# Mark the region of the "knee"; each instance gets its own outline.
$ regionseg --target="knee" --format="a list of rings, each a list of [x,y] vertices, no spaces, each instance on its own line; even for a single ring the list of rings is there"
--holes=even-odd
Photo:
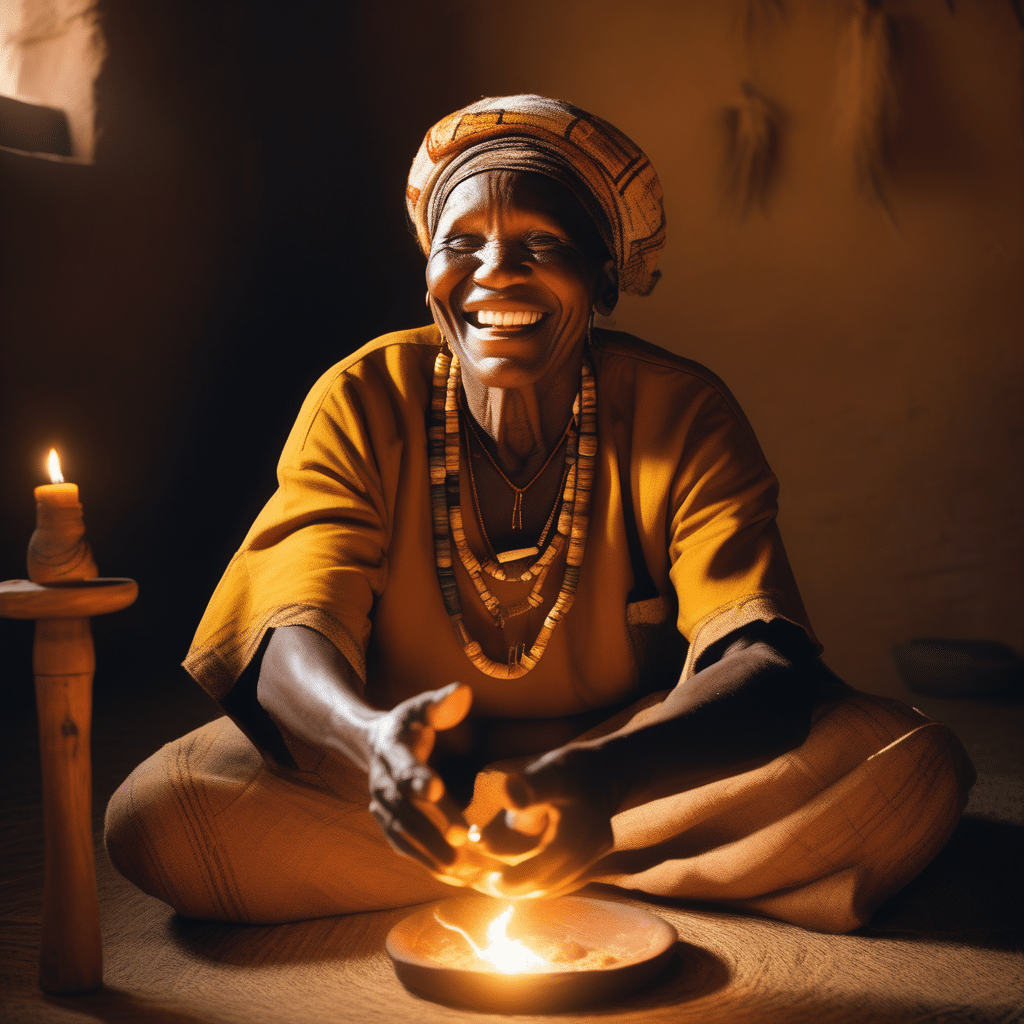
[[[816,905],[826,911],[820,920],[809,927],[822,931],[845,932],[868,923],[879,907],[918,875],[946,844],[959,821],[976,773],[959,739],[947,726],[932,722],[915,730],[868,762],[870,782],[877,799],[854,800],[844,809],[864,840],[844,870],[822,880],[822,892],[828,895]],[[864,812],[859,819],[851,809],[860,806]]]
[[[166,802],[147,776],[153,771],[155,755],[133,771],[112,796],[106,810],[104,825],[104,842],[111,861],[120,873],[144,891],[167,902],[171,902],[171,887],[162,869],[163,850],[157,839],[161,831],[160,822],[165,813],[161,805]]]
[[[191,816],[189,795],[168,769],[172,744],[155,754],[133,771],[111,798],[105,814],[104,841],[111,862],[121,874],[143,891],[163,901],[184,916],[211,920],[246,921],[244,909],[225,901],[212,874],[197,821]]]

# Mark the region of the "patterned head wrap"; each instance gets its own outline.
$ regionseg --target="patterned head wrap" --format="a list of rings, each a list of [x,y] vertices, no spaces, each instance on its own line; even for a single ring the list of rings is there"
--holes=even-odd
[[[617,266],[621,292],[648,295],[661,274],[654,269],[665,243],[665,220],[660,181],[647,156],[628,138],[609,123],[566,102],[528,94],[486,98],[445,117],[428,131],[410,169],[406,195],[407,209],[424,254],[429,253],[433,232],[447,197],[455,186],[470,176],[494,169],[523,170],[543,174],[565,184],[587,210]]]

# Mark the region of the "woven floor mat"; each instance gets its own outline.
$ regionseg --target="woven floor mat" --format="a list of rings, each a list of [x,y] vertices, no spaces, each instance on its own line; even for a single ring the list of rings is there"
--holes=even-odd
[[[871,927],[849,936],[820,935],[778,923],[671,901],[642,901],[676,928],[680,939],[676,959],[661,980],[622,1002],[552,1019],[719,1024],[854,1024],[924,1024],[1008,1024],[1024,1020],[1024,956],[1022,952],[1024,827],[995,815],[965,817],[950,843],[924,873],[877,914]],[[407,992],[396,978],[384,950],[384,935],[408,910],[362,914],[274,927],[234,926],[189,922],[135,889],[115,872],[100,845],[97,850],[106,986],[95,994],[74,999],[45,997],[36,986],[42,892],[42,825],[32,720],[22,728],[6,728],[3,752],[5,788],[0,826],[0,963],[3,971],[0,1018],[5,1024],[125,1022],[148,1024],[303,1024],[543,1019],[483,1015],[430,1003]],[[197,704],[173,717],[136,704],[127,719],[150,724],[148,730],[127,729],[121,716],[99,706],[95,730],[97,821],[108,793],[142,756],[216,709]],[[596,896],[637,902],[608,888],[594,887]]]

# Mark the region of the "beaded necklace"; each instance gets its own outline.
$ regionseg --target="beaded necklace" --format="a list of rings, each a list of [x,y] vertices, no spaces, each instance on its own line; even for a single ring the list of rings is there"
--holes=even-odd
[[[596,458],[596,389],[589,354],[584,350],[581,390],[574,404],[574,420],[580,423],[580,432],[569,429],[566,445],[566,474],[556,534],[534,563],[523,572],[519,580],[537,580],[526,601],[504,609],[483,582],[484,567],[470,550],[464,532],[460,500],[459,468],[460,454],[459,394],[462,386],[458,359],[444,346],[435,360],[428,445],[432,513],[436,566],[443,599],[456,634],[469,660],[482,672],[496,678],[519,678],[535,666],[544,652],[554,628],[571,607],[577,587],[589,522],[589,508]],[[451,540],[483,603],[500,628],[510,618],[543,604],[540,593],[554,559],[568,541],[565,571],[559,594],[528,651],[522,643],[511,646],[507,665],[490,659],[465,626],[452,559]],[[495,578],[506,579],[500,565],[487,559],[487,569]]]

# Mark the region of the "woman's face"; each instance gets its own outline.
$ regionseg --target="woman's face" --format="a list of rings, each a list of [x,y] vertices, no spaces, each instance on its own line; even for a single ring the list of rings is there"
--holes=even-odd
[[[605,259],[599,237],[577,200],[559,183],[538,175],[508,171],[492,171],[471,176],[453,189],[442,211],[433,238],[426,274],[431,311],[459,358],[463,371],[487,387],[514,388],[529,386],[550,373],[570,372],[578,363],[594,301],[614,287],[614,263]]]

